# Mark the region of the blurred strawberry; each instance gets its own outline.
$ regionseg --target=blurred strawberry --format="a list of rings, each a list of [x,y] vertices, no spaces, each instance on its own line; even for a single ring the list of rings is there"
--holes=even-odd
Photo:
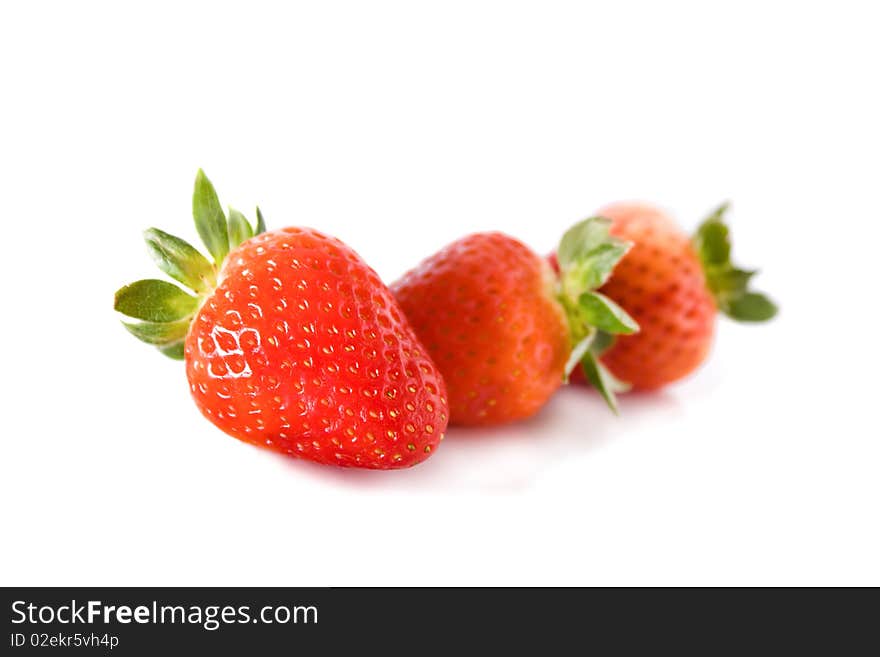
[[[639,329],[632,319],[612,301],[595,290],[604,283],[630,245],[608,234],[609,220],[593,218],[579,223],[565,234],[558,249],[567,274],[558,280],[544,258],[513,238],[498,232],[469,235],[453,243],[430,257],[391,286],[395,296],[447,382],[452,421],[460,424],[491,425],[527,418],[538,411],[582,359],[596,372],[596,384],[614,409],[614,384],[588,350],[599,330],[610,333],[631,333]]]
[[[612,204],[601,209],[599,214],[612,220],[611,233],[632,242],[634,246],[621,261],[601,291],[618,303],[632,315],[642,328],[638,335],[614,337],[602,336],[597,340],[602,362],[619,379],[638,389],[656,389],[688,375],[706,359],[712,343],[718,310],[738,321],[756,322],[770,320],[778,312],[775,304],[762,294],[749,291],[748,284],[756,272],[737,268],[730,261],[731,242],[728,229],[723,220],[727,205],[722,205],[704,221],[692,240],[661,210],[648,204],[627,202]]]

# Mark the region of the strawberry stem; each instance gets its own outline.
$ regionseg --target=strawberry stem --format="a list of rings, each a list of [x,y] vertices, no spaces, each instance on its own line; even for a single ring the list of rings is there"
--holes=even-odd
[[[173,284],[159,279],[142,280],[120,288],[115,294],[114,309],[127,317],[142,321],[133,323],[122,322],[126,329],[139,340],[158,348],[160,352],[174,359],[183,360],[183,345],[189,325],[202,302],[216,287],[217,276],[229,251],[254,235],[265,231],[265,223],[258,207],[256,229],[252,226],[240,212],[230,208],[228,218],[224,215],[215,189],[200,168],[196,177],[193,195],[193,215],[197,231],[214,261],[209,260],[193,246],[180,238],[155,228],[145,231],[144,238],[151,256],[159,268],[170,277],[192,291],[193,295]]]
[[[574,225],[564,234],[557,251],[560,274],[556,294],[567,315],[572,344],[572,350],[564,371],[565,382],[578,362],[583,366],[586,377],[599,391],[613,412],[617,412],[615,393],[627,388],[607,371],[598,360],[598,354],[608,346],[609,335],[632,334],[639,330],[638,324],[623,308],[596,290],[605,284],[619,261],[633,245],[615,237],[609,233],[611,221],[603,217],[591,217]]]
[[[738,321],[755,322],[766,321],[773,318],[778,312],[778,306],[764,294],[749,290],[749,283],[757,271],[738,268],[732,263],[730,231],[724,220],[724,216],[729,207],[729,203],[724,202],[701,223],[692,240],[703,267],[708,288],[716,302],[718,309],[730,318]]]

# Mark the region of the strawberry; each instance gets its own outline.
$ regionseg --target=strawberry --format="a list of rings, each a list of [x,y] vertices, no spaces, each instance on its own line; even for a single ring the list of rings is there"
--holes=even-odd
[[[259,210],[256,230],[234,209],[225,217],[211,182],[199,170],[192,202],[197,229],[213,258],[213,264],[186,242],[153,228],[144,234],[152,255],[165,273],[193,290],[193,295],[162,279],[138,281],[117,291],[115,309],[141,322],[124,324],[132,334],[174,358],[183,358],[192,395],[200,411],[221,430],[245,442],[324,464],[381,469],[409,467],[429,457],[443,438],[448,414],[444,381],[388,289],[354,251],[340,241],[309,228],[287,228],[267,233]]]
[[[730,235],[723,219],[727,206],[723,205],[702,223],[693,239],[689,238],[670,217],[656,207],[641,203],[616,203],[604,208],[598,213],[612,220],[611,233],[636,244],[622,260],[601,291],[628,311],[642,327],[638,335],[601,339],[606,350],[601,353],[601,361],[614,376],[630,384],[633,388],[647,390],[659,388],[691,373],[706,359],[712,343],[718,310],[735,320],[756,322],[771,319],[778,309],[766,296],[748,290],[748,282],[756,272],[736,268],[730,261]]]
[[[559,251],[570,274],[557,280],[545,259],[514,238],[495,232],[470,235],[453,243],[427,259],[390,287],[446,380],[452,423],[471,425],[493,425],[526,418],[538,411],[581,359],[587,359],[598,372],[600,368],[587,348],[601,329],[610,333],[632,333],[639,327],[612,300],[594,291],[606,281],[617,261],[630,246],[608,234],[609,221],[593,217],[576,225],[564,235]],[[597,383],[613,409],[614,396],[607,377],[603,375]]]

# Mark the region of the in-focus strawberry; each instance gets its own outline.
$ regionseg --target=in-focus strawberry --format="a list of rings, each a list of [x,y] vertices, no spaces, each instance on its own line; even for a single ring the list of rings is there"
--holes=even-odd
[[[634,332],[638,328],[634,321],[612,301],[596,291],[607,279],[618,260],[625,254],[630,244],[608,235],[609,221],[593,217],[577,224],[564,235],[558,251],[566,266],[566,275],[557,279],[545,259],[514,238],[496,232],[470,235],[454,242],[420,264],[391,286],[405,313],[446,380],[452,423],[487,426],[527,418],[538,411],[581,359],[597,372],[597,385],[614,409],[613,381],[603,372],[588,348],[600,330],[613,334]]]
[[[383,469],[408,467],[428,458],[442,440],[449,419],[444,381],[387,287],[353,250],[338,240],[309,228],[287,228],[267,233],[259,210],[256,230],[234,209],[225,217],[212,185],[200,170],[196,180],[193,209],[197,229],[213,259],[212,263],[186,242],[154,228],[144,234],[151,253],[164,272],[192,290],[193,294],[163,280],[140,280],[116,292],[115,310],[140,321],[124,324],[131,333],[174,358],[184,358],[192,395],[201,412],[222,430],[245,442],[321,463],[343,466]]]
[[[642,203],[617,203],[602,208],[599,214],[612,220],[611,233],[636,244],[621,261],[610,279],[602,288],[602,292],[626,309],[639,323],[641,330],[638,335],[613,337],[602,335],[605,350],[601,352],[601,360],[614,376],[637,389],[656,389],[684,377],[696,369],[708,356],[714,335],[716,316],[719,310],[732,319],[753,322],[769,320],[778,312],[775,304],[762,294],[750,291],[747,286],[756,272],[737,268],[730,261],[731,242],[723,217],[728,205],[722,205],[702,223],[693,238],[689,238],[666,213],[656,207]]]

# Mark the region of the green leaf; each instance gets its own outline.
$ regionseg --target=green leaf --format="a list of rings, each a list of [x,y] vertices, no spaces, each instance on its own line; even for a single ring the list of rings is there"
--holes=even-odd
[[[227,222],[215,190],[212,184],[200,168],[196,177],[193,196],[193,214],[197,230],[203,242],[219,267],[229,250],[229,240],[227,230]]]
[[[707,281],[713,294],[717,297],[721,295],[739,295],[745,292],[751,279],[758,272],[732,268],[734,267],[728,267],[724,268],[707,270]]]
[[[581,362],[584,374],[587,379],[599,392],[605,400],[610,409],[617,415],[618,411],[616,393],[628,391],[630,386],[614,377],[598,360],[594,354],[588,351],[584,356]]]
[[[725,202],[708,217],[703,221],[694,237],[694,244],[701,260],[706,265],[724,265],[729,263],[731,246],[728,226],[723,222],[723,216],[730,205]]]
[[[606,296],[596,292],[584,292],[579,299],[579,303],[583,316],[589,325],[611,334],[631,334],[639,331],[639,326],[631,316],[617,304]]]
[[[596,336],[596,332],[594,331],[575,344],[565,365],[564,370],[563,380],[567,385],[571,373],[584,356],[589,349]]]
[[[266,225],[263,216],[259,207],[256,207],[257,223],[256,228],[253,235],[259,235],[266,231]]]
[[[761,293],[746,293],[731,300],[724,311],[726,315],[733,319],[741,321],[756,322],[766,321],[774,317],[778,311],[778,307],[769,298]]]
[[[609,231],[611,223],[609,219],[602,217],[591,217],[575,224],[564,233],[557,250],[557,256],[561,270],[569,265],[580,260],[596,248],[608,243],[610,239]]]
[[[607,282],[617,264],[632,247],[631,243],[613,239],[609,243],[603,244],[589,252],[584,259],[588,269],[593,272],[593,278],[586,281],[592,288],[599,288]]]
[[[215,268],[203,255],[188,243],[181,239],[155,228],[151,228],[144,232],[144,237],[150,254],[160,269],[171,277],[187,286],[198,293],[203,293],[213,288],[215,281]]]
[[[568,288],[584,290],[597,289],[606,283],[615,266],[630,248],[629,244],[621,242],[609,242],[600,245],[571,262],[564,269],[565,284]]]
[[[234,248],[253,236],[253,229],[242,213],[230,207],[228,213],[228,230],[229,244],[230,248]]]
[[[169,346],[184,339],[189,328],[191,317],[172,322],[157,322],[123,323],[126,329],[133,335],[145,343],[161,346]]]
[[[595,338],[589,348],[590,352],[596,356],[600,356],[612,346],[615,341],[615,336],[612,334],[601,330],[597,330]]]
[[[771,319],[777,312],[777,306],[764,295],[749,291],[748,287],[752,279],[757,272],[736,267],[731,261],[731,240],[729,230],[724,221],[723,215],[729,206],[725,202],[702,223],[693,239],[693,243],[701,261],[709,290],[712,294],[720,311],[735,320],[756,322]]]
[[[145,279],[120,288],[115,294],[114,309],[121,313],[133,318],[153,322],[169,322],[182,319],[192,314],[198,306],[198,299],[188,294],[176,286],[163,280],[151,279]]]
[[[175,360],[184,360],[184,342],[182,341],[164,347],[160,347],[159,351],[168,357]]]

